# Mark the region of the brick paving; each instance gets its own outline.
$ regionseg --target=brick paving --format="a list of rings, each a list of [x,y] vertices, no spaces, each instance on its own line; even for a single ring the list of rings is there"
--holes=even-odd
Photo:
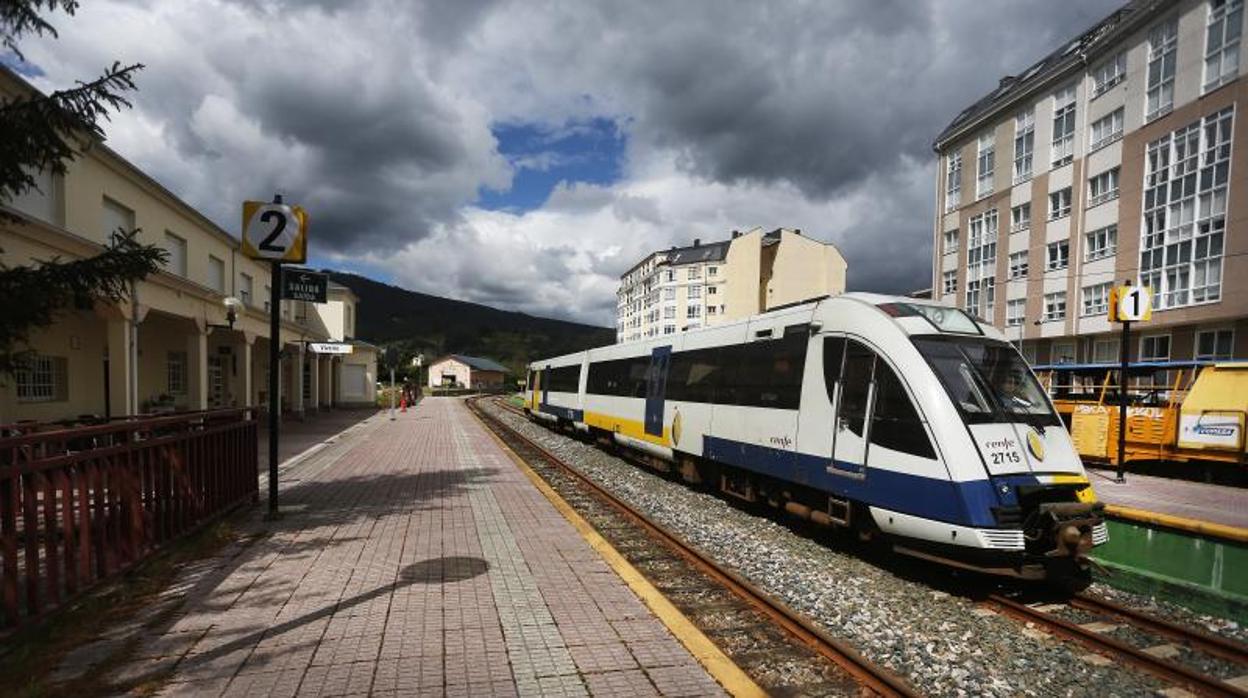
[[[270,524],[253,515],[243,531],[268,534],[187,570],[171,592],[181,603],[106,679],[118,689],[143,690],[159,685],[161,695],[263,696],[430,695],[465,696],[580,696],[723,695],[720,687],[521,472],[456,398],[431,398],[392,423],[382,414],[283,473],[283,520]]]

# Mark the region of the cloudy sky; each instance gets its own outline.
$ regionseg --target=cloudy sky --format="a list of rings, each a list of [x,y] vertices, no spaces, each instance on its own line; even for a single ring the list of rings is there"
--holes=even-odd
[[[960,109],[1116,8],[1122,0],[944,0],[704,1],[308,0],[84,0],[76,16],[49,15],[61,36],[23,40],[28,78],[46,91],[94,76],[114,61],[144,63],[133,110],[117,115],[106,128],[110,145],[236,235],[241,201],[281,193],[310,209],[313,263],[360,272],[407,288],[545,315],[613,326],[617,276],[654,248],[726,237],[732,229],[791,227],[838,245],[850,263],[850,289],[904,292],[929,285],[935,173],[932,139]]]

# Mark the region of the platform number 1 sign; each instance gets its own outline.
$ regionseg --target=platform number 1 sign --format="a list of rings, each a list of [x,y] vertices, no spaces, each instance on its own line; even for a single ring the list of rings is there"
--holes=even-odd
[[[307,214],[301,207],[269,202],[245,201],[243,208],[243,227],[242,246],[244,254],[250,258],[292,263],[306,263],[307,239]]]
[[[1151,319],[1152,309],[1152,296],[1149,288],[1142,286],[1121,286],[1113,289],[1109,305],[1109,319],[1113,322],[1139,322]]]

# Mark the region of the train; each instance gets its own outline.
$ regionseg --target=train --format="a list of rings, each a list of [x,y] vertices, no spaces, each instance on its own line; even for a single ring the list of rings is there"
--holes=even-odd
[[[578,434],[610,449],[625,449],[646,465],[759,508],[774,507],[817,524],[844,529],[872,544],[943,565],[1014,578],[1080,585],[1090,580],[1090,551],[1108,539],[1105,517],[1067,429],[1024,359],[1000,331],[960,309],[906,297],[849,293],[775,309],[742,320],[535,361],[529,365],[523,407],[529,419]]]

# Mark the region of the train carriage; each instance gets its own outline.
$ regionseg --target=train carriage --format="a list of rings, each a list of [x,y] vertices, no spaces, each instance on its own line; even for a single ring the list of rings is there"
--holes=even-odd
[[[816,522],[855,529],[863,536],[881,538],[901,552],[954,565],[1027,578],[1086,574],[1086,552],[1105,540],[1106,529],[1082,464],[1054,407],[1019,354],[999,332],[955,308],[872,294],[848,294],[771,312],[734,323],[540,361],[532,364],[525,408],[534,418],[580,430],[601,442],[616,442],[660,470],[676,470],[687,482],[707,484],[732,497],[775,506]]]

